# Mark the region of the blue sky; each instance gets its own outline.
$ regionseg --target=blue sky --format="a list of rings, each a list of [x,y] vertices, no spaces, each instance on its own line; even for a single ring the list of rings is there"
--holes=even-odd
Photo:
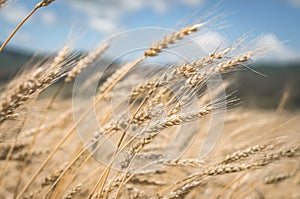
[[[136,0],[57,0],[48,7],[43,8],[33,15],[33,16],[19,31],[10,43],[11,46],[33,51],[45,52],[57,50],[66,42],[73,42],[76,47],[82,49],[88,49],[94,47],[96,43],[117,32],[134,28],[151,27],[176,28],[196,22],[203,16],[216,8],[218,13],[230,13],[221,19],[225,27],[221,29],[216,29],[203,36],[202,40],[210,39],[216,42],[231,42],[245,33],[251,31],[254,35],[258,35],[257,43],[258,41],[260,46],[272,46],[274,56],[291,59],[300,57],[300,28],[299,24],[300,16],[300,0],[225,0],[221,1],[213,0]],[[9,34],[17,24],[39,1],[33,0],[13,0],[6,6],[0,9],[0,41],[4,41]],[[212,48],[216,46],[212,44]]]

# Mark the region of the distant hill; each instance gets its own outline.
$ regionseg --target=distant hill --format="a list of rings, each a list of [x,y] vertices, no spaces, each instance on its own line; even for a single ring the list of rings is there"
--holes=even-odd
[[[287,105],[288,108],[300,107],[300,91],[299,87],[300,83],[300,60],[299,62],[287,63],[259,63],[249,66],[268,77],[265,77],[245,68],[229,75],[234,77],[235,82],[234,82],[232,88],[226,92],[229,93],[235,91],[235,95],[241,98],[243,106],[251,106],[265,108],[275,108],[278,104],[282,95],[285,90],[289,89],[289,95]],[[39,59],[42,59],[45,55],[36,56],[33,60],[33,54],[27,53],[13,49],[6,48],[4,52],[0,53],[0,83],[12,79],[19,69],[32,59],[32,63]],[[111,67],[108,73],[110,75],[116,68]],[[105,59],[100,62],[105,63]]]
[[[294,107],[300,107],[300,91],[299,87],[300,83],[300,62],[296,62],[292,63],[265,63],[257,64],[254,66],[249,66],[265,76],[263,76],[246,69],[238,72],[235,87],[237,91],[237,95],[242,99],[242,103],[247,106],[252,106],[266,108],[276,108],[284,92],[287,91],[288,93],[288,100],[286,106],[291,109]]]
[[[22,66],[32,59],[33,55],[34,54],[24,52],[19,50],[7,48],[6,47],[4,51],[0,53],[0,81],[6,81],[12,78]]]

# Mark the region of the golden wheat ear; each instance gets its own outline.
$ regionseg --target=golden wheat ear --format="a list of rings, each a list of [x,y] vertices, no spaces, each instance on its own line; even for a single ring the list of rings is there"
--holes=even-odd
[[[8,91],[6,95],[0,98],[0,124],[13,116],[17,109],[21,107],[25,104],[32,98],[36,96],[45,89],[64,75],[67,68],[69,64],[73,64],[68,62],[68,57],[69,59],[68,52],[69,52],[66,46],[54,59],[55,60],[50,60],[40,66],[38,66],[31,71],[22,79]]]
[[[5,0],[0,0],[0,8],[4,6],[7,1]]]

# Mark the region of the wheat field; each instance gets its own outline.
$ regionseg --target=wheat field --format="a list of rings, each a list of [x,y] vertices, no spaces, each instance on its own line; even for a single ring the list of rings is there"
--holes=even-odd
[[[284,93],[278,100],[278,109],[249,108],[241,105],[242,99],[238,98],[232,90],[237,83],[235,73],[248,67],[265,49],[246,48],[251,41],[246,38],[239,39],[234,43],[184,62],[168,63],[162,67],[151,65],[151,59],[162,56],[169,49],[178,44],[184,48],[189,48],[188,38],[196,34],[200,34],[202,29],[214,19],[186,26],[168,35],[162,35],[161,40],[150,42],[148,48],[139,53],[137,57],[125,63],[121,62],[110,65],[107,70],[96,71],[104,66],[100,60],[105,58],[105,54],[113,44],[108,41],[102,42],[89,52],[81,54],[67,45],[54,55],[37,61],[22,69],[14,78],[1,87],[0,104],[0,198],[193,198],[300,198],[300,158],[299,110],[285,110],[286,98]],[[42,1],[41,7],[46,6],[53,1]],[[1,6],[6,1],[0,1]]]

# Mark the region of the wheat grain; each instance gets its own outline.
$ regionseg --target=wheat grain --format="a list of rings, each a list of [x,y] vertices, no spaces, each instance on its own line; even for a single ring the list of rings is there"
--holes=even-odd
[[[108,43],[103,43],[105,44],[100,45],[86,56],[78,61],[78,62],[71,71],[70,71],[65,79],[65,82],[70,82],[84,69],[90,65],[105,52],[108,47]]]
[[[82,189],[82,184],[78,184],[75,188],[70,191],[64,198],[65,199],[71,199],[75,197],[73,196],[76,196]]]
[[[168,45],[175,43],[176,40],[178,40],[182,39],[187,36],[195,32],[200,28],[204,27],[207,23],[200,23],[202,24],[198,24],[191,26],[186,27],[177,32],[174,33],[169,36],[165,37],[163,40],[158,42],[150,47],[150,49],[146,50],[144,53],[145,56],[156,56],[164,49],[168,48]]]
[[[7,0],[0,0],[0,8],[4,6],[6,4]]]
[[[54,58],[53,62],[48,62],[40,67],[30,72],[30,75],[22,80],[19,84],[15,85],[11,92],[3,99],[0,99],[0,123],[7,119],[11,118],[14,114],[17,108],[19,108],[28,102],[32,98],[37,95],[43,90],[49,86],[53,83],[58,79],[63,76],[66,69],[67,69],[68,63],[64,63],[66,62],[68,51],[69,53],[67,46]]]
[[[281,151],[265,154],[265,156],[251,163],[247,164],[238,164],[234,165],[228,164],[222,164],[213,166],[205,169],[201,172],[198,174],[193,175],[184,180],[180,181],[181,185],[173,191],[170,192],[170,198],[177,198],[190,191],[203,182],[205,177],[221,175],[239,172],[247,170],[256,169],[266,166],[269,164],[281,159],[282,158],[290,158],[299,155],[300,149],[299,145],[294,147],[291,147],[287,149],[279,150]]]
[[[178,159],[174,160],[161,160],[158,162],[168,166],[184,166],[182,167],[188,166],[197,167],[204,166],[204,162],[205,163],[203,160],[195,159]]]
[[[289,173],[281,173],[283,174],[274,175],[266,177],[265,176],[264,183],[267,184],[274,184],[282,181],[286,179],[291,177],[291,174]]]
[[[55,171],[55,172],[50,175],[46,177],[45,178],[42,183],[41,186],[43,187],[52,185],[54,183],[64,170],[63,166],[62,168],[59,169]]]

